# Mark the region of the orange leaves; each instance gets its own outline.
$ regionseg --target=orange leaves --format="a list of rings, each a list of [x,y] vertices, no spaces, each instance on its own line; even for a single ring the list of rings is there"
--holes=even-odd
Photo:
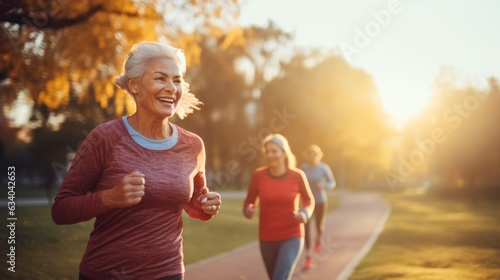
[[[45,104],[49,109],[56,109],[64,105],[67,105],[69,101],[70,83],[67,75],[63,74],[56,75],[52,80],[50,80],[45,84],[45,88],[42,90],[38,96],[37,103],[41,104]]]

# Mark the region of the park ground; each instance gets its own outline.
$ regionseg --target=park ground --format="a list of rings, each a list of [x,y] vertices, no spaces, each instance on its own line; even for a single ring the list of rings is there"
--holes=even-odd
[[[484,198],[472,207],[467,199],[455,198],[445,198],[427,194],[419,189],[384,194],[383,198],[391,205],[392,211],[383,230],[372,249],[355,269],[349,279],[360,280],[371,279],[500,279],[500,223],[499,200]],[[91,222],[67,226],[55,226],[50,218],[50,208],[47,204],[39,206],[21,206],[16,209],[17,220],[16,229],[16,273],[7,271],[5,253],[1,259],[3,264],[0,273],[0,279],[74,279],[78,271],[78,265],[92,227]],[[257,231],[257,221],[243,219],[241,215],[242,197],[224,199],[224,211],[212,221],[205,223],[185,218],[185,244],[186,266],[190,266],[204,260],[236,249],[256,241]],[[3,229],[1,235],[1,252],[7,252],[6,233]],[[337,205],[339,196],[335,193],[330,195],[333,210]],[[2,205],[0,216],[6,222],[7,209]]]

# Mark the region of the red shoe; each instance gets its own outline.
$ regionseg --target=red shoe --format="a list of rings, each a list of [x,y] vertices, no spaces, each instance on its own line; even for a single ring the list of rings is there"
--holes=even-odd
[[[320,252],[322,249],[322,245],[320,240],[317,240],[315,246],[315,252]]]
[[[302,268],[307,270],[313,268],[314,266],[313,260],[311,256],[307,256],[305,259],[303,266],[304,267]]]

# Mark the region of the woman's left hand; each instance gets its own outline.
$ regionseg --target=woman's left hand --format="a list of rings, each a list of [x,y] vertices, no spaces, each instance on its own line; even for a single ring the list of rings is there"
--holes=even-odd
[[[305,223],[307,222],[307,218],[303,212],[301,211],[297,211],[299,212],[295,212],[295,217],[294,215],[295,220],[299,223]]]
[[[217,215],[220,209],[222,203],[220,194],[219,194],[215,192],[210,192],[209,193],[208,188],[204,187],[205,188],[201,189],[201,193],[197,200],[201,202],[203,212],[209,215]]]

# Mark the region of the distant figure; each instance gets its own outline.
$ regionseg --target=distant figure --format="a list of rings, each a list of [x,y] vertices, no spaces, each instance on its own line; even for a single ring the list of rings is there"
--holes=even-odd
[[[316,230],[317,234],[314,249],[317,253],[322,250],[322,244],[321,242],[324,231],[326,214],[328,209],[328,202],[327,195],[325,190],[334,188],[337,185],[329,166],[324,163],[320,162],[323,156],[321,149],[316,145],[310,145],[305,152],[306,163],[303,164],[301,168],[305,173],[315,199],[315,207],[314,213],[310,220],[306,225],[305,241],[306,257],[303,266],[304,269],[311,269],[314,265],[312,255],[311,240],[312,236],[311,231],[311,225],[313,217],[316,223]]]
[[[134,114],[107,122],[96,127],[86,138],[73,160],[52,208],[52,217],[56,224],[72,224],[95,219],[94,227],[81,262],[79,279],[151,279],[174,280],[184,279],[184,271],[182,241],[182,210],[186,211],[189,216],[205,221],[218,213],[221,203],[220,195],[207,190],[205,176],[205,153],[203,141],[200,137],[169,122],[169,118],[176,113],[182,118],[193,110],[199,102],[189,90],[188,84],[183,80],[186,68],[185,57],[182,50],[163,44],[151,42],[141,42],[133,47],[124,64],[124,72],[114,82],[133,97],[137,108]]]
[[[299,169],[295,169],[295,158],[291,151],[286,138],[278,134],[273,134],[265,138],[262,145],[267,165],[259,168],[253,173],[248,191],[243,207],[244,216],[250,219],[254,216],[258,203],[260,199],[259,230],[260,250],[269,278],[273,280],[290,280],[303,247],[304,225],[314,211],[314,199],[304,173]],[[302,201],[303,210],[299,210],[299,197]]]

